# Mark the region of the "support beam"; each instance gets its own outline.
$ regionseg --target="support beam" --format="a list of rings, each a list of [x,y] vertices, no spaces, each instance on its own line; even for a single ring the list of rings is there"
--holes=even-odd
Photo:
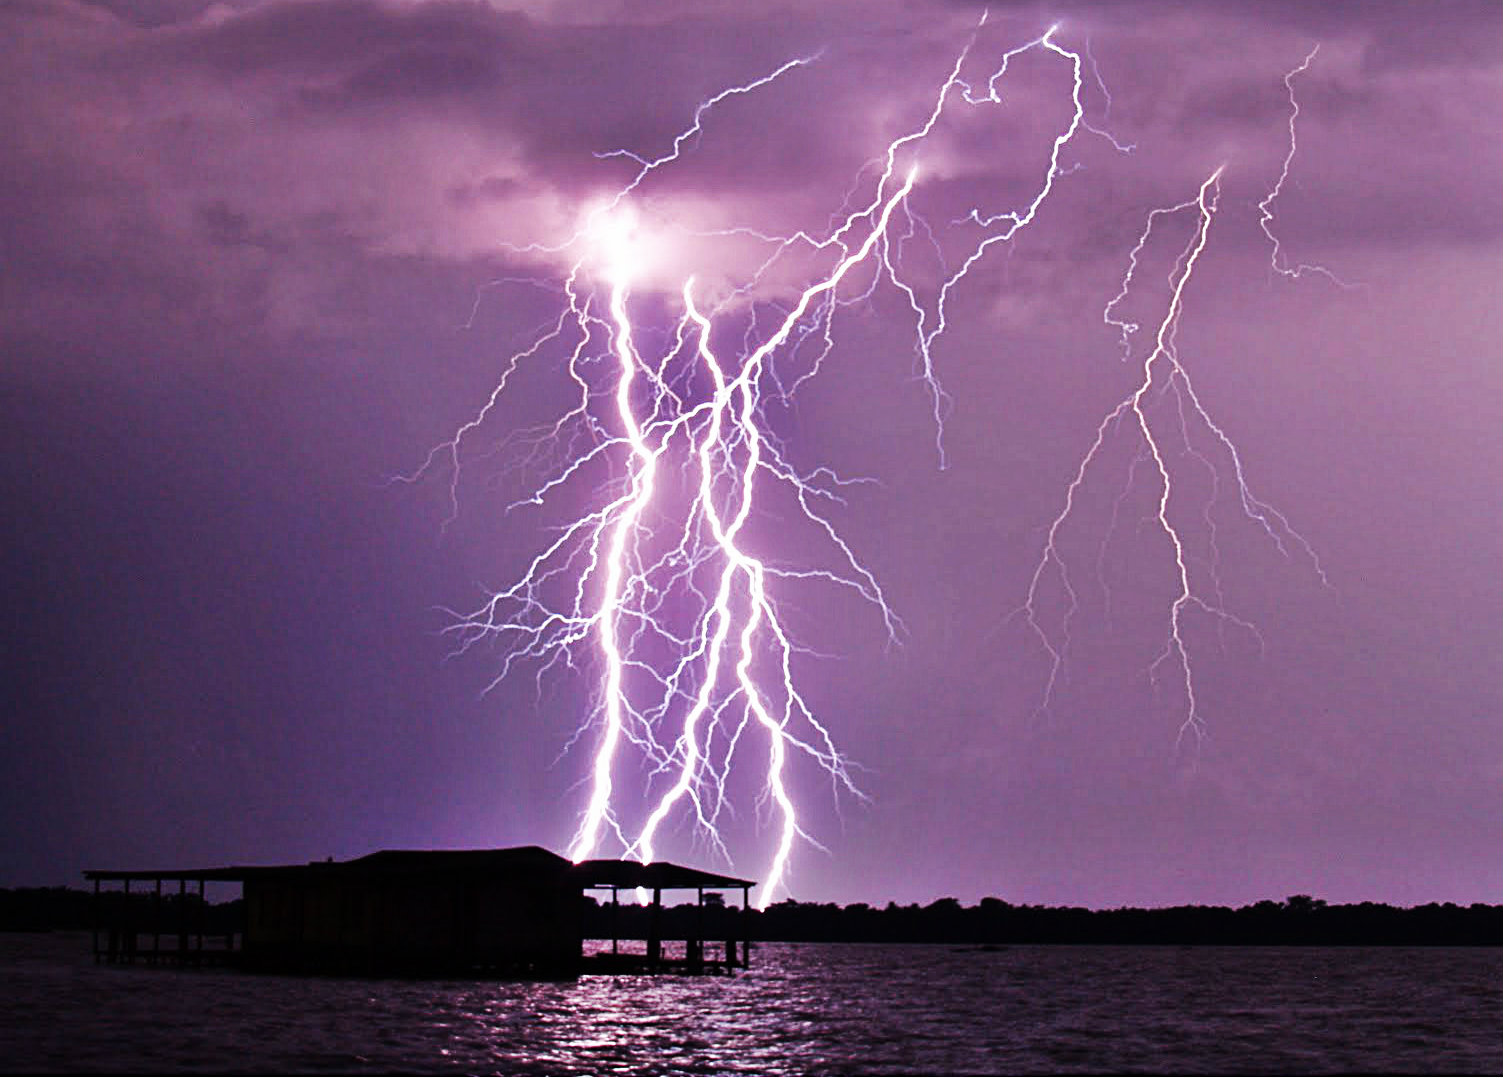
[[[159,876],[155,881],[155,890],[153,902],[153,950],[149,962],[155,964],[161,950],[160,944],[162,921],[161,907],[162,903],[162,880]]]
[[[187,877],[179,877],[178,941],[177,945],[178,959],[179,964],[186,962],[188,947],[188,925],[187,921],[188,913],[188,905],[186,900],[187,886]]]
[[[749,886],[742,886],[743,897],[742,916],[742,955],[741,968],[750,969],[750,926],[749,903]]]
[[[660,920],[661,910],[661,888],[653,888],[649,919],[649,924],[647,944],[647,961],[650,968],[655,970],[661,962],[662,956],[662,945]]]
[[[119,951],[122,961],[133,961],[136,935],[135,931],[134,910],[130,900],[131,892],[131,880],[127,877],[124,881],[124,897],[122,907],[122,914],[119,925],[120,943]]]
[[[703,887],[696,888],[697,902],[692,939],[686,941],[686,961],[692,972],[702,969],[704,961],[705,929],[705,893]]]

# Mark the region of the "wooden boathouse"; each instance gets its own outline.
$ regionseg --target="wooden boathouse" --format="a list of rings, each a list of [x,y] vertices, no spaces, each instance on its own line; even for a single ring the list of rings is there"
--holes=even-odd
[[[381,851],[357,859],[294,865],[84,872],[94,889],[93,951],[96,961],[236,965],[263,971],[384,975],[482,975],[568,977],[583,973],[728,972],[747,966],[746,911],[753,882],[663,862],[591,860],[575,864],[539,846],[500,849],[440,851]],[[240,884],[243,899],[237,924],[211,925],[206,884]],[[664,940],[663,895],[673,891],[694,893],[694,916],[673,910],[680,937]],[[645,932],[625,938],[620,931],[622,890],[646,903]],[[586,953],[587,925],[601,943]],[[738,889],[742,894],[739,909],[724,899]],[[607,898],[604,903],[585,898],[590,891]]]

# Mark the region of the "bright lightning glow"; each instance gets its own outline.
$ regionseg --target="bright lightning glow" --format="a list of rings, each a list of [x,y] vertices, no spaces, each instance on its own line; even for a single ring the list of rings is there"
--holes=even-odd
[[[647,270],[651,253],[650,246],[641,231],[635,210],[629,204],[612,207],[602,207],[590,213],[587,217],[582,236],[583,245],[587,251],[586,258],[611,285],[626,289]]]

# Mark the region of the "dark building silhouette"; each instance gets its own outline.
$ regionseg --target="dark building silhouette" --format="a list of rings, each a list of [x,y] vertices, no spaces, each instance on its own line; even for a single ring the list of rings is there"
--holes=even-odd
[[[752,882],[671,864],[597,860],[575,864],[539,846],[491,850],[383,851],[350,861],[180,870],[86,871],[95,891],[94,954],[98,961],[233,962],[252,969],[300,972],[570,976],[587,971],[728,971],[747,961],[745,913]],[[213,882],[240,883],[243,895],[241,923],[220,934],[205,933],[204,887]],[[621,890],[650,899],[643,950],[625,949],[610,912],[619,909]],[[694,891],[698,910],[683,932],[681,947],[665,948],[660,917],[663,891]],[[602,920],[610,939],[610,949],[585,955],[586,925],[601,926]],[[586,891],[609,892],[609,909],[603,913]],[[741,890],[741,909],[728,908],[723,893]]]

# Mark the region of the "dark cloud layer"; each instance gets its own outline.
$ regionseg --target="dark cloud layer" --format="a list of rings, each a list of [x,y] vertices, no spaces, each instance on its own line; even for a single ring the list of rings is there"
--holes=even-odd
[[[1501,900],[1502,630],[1498,275],[1503,266],[1503,14],[1495,3],[1123,3],[993,6],[977,55],[1029,39],[1059,16],[1069,45],[1089,46],[1112,99],[1087,78],[1090,119],[1137,148],[1125,156],[1095,135],[1072,144],[1058,190],[1032,227],[978,270],[939,361],[954,402],[948,471],[936,471],[928,402],[912,383],[898,296],[849,313],[849,344],[777,425],[800,460],[882,480],[854,495],[839,519],[912,629],[895,652],[861,606],[812,592],[788,600],[802,636],[833,659],[804,668],[811,694],[861,771],[871,802],[834,807],[820,789],[805,790],[812,829],[831,853],[801,852],[792,890],[802,897],[876,901],[997,892],[1018,902],[1238,901],[1305,890],[1335,898]],[[664,153],[706,96],[804,55],[819,62],[714,111],[679,167],[642,188],[641,207],[661,228],[820,228],[884,140],[916,123],[978,17],[978,5],[491,4],[459,0],[97,3],[33,0],[0,11],[0,383],[10,698],[0,762],[1,883],[69,883],[90,863],[299,859],[399,845],[564,844],[579,807],[580,754],[558,758],[587,687],[562,678],[481,692],[495,671],[480,654],[445,663],[437,606],[464,606],[532,550],[537,537],[500,512],[508,478],[478,479],[449,531],[446,489],[387,485],[483,403],[504,357],[556,314],[550,290],[489,283],[557,268],[504,246],[557,238],[631,167],[598,152]],[[1161,549],[1124,523],[1099,557],[1127,583],[1084,598],[1070,683],[1056,711],[1038,715],[1042,655],[1014,618],[1048,522],[1098,421],[1132,379],[1101,316],[1149,208],[1180,202],[1225,162],[1223,208],[1180,327],[1179,350],[1244,454],[1253,481],[1318,547],[1335,589],[1226,522],[1222,535],[1227,603],[1262,627],[1263,650],[1234,632],[1203,653],[1212,729],[1193,769],[1176,764],[1174,719],[1144,672],[1154,656]],[[935,222],[1014,199],[1038,175],[1069,72],[1046,57],[1020,71],[1013,111],[940,131],[914,202]],[[1287,149],[1285,76],[1318,41],[1320,55],[1299,81],[1300,142],[1276,221],[1291,258],[1326,264],[1358,289],[1272,275],[1257,212]],[[678,236],[696,273],[743,270],[747,252]],[[508,400],[501,427],[539,422],[557,393],[540,379]],[[1131,461],[1089,494],[1101,525]],[[1089,559],[1095,538],[1067,537]]]
[[[924,101],[966,30],[959,16],[905,34],[881,17],[855,33],[843,11],[759,25],[754,12],[721,19],[691,13],[642,24],[557,23],[464,0],[417,4],[351,0],[258,4],[219,18],[190,6],[150,31],[126,26],[82,8],[58,4],[17,12],[11,122],[23,166],[10,172],[11,245],[33,260],[71,264],[126,245],[135,260],[198,238],[204,213],[228,211],[265,241],[309,254],[272,268],[240,257],[218,259],[205,282],[228,296],[279,289],[255,277],[318,262],[332,231],[376,259],[395,252],[454,261],[494,256],[500,238],[537,241],[567,227],[581,200],[623,181],[624,165],[596,159],[602,149],[663,153],[697,101],[730,82],[756,77],[790,56],[824,51],[825,59],[751,101],[722,105],[692,158],[645,193],[673,215],[682,199],[725,206],[722,218],[769,228],[815,227],[833,208],[820,192],[846,183],[882,140],[922,117]],[[1083,146],[1081,164],[1134,179],[1148,199],[1173,202],[1219,154],[1250,184],[1266,184],[1277,163],[1287,102],[1280,77],[1313,43],[1306,31],[1330,31],[1317,72],[1302,80],[1307,144],[1295,180],[1341,193],[1298,224],[1323,244],[1492,235],[1503,168],[1496,139],[1471,137],[1498,127],[1497,67],[1373,71],[1367,59],[1376,33],[1398,9],[1327,13],[1313,26],[1272,32],[1231,5],[1191,15],[1174,8],[1109,6],[1081,13],[1105,77],[1130,70],[1133,93],[1118,92],[1110,117],[1122,136],[1143,146],[1135,159],[1112,162],[1102,143]],[[321,281],[288,283],[262,310],[279,323],[324,321]],[[1036,159],[986,153],[969,181],[979,197],[1033,177]],[[1462,4],[1432,14],[1469,40],[1490,12]],[[1014,136],[1004,125],[976,130],[972,149]],[[1015,15],[1003,34],[1037,32],[1033,20]],[[762,206],[779,204],[792,220],[756,219]],[[49,280],[40,265],[21,282]],[[143,276],[175,276],[166,266]]]

